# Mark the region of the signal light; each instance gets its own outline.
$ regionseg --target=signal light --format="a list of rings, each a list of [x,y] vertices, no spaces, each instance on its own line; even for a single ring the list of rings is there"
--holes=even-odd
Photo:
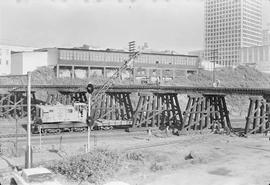
[[[86,88],[87,92],[90,94],[92,94],[94,90],[94,86],[92,84],[88,84]]]
[[[92,127],[94,124],[95,120],[90,116],[88,116],[86,122],[89,127]]]

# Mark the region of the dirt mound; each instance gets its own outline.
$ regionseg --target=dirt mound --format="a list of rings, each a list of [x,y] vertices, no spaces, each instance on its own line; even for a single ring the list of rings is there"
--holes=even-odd
[[[220,87],[231,87],[260,88],[265,88],[270,87],[270,74],[262,73],[257,70],[256,69],[242,66],[240,66],[236,68],[225,68],[216,70],[216,77],[220,82]],[[32,84],[60,85],[85,85],[90,82],[96,84],[103,84],[107,79],[101,78],[74,79],[68,78],[56,78],[56,75],[54,67],[43,67],[39,67],[39,68],[32,72]],[[173,85],[196,86],[202,87],[207,86],[212,86],[212,79],[213,73],[210,71],[200,70],[198,74],[191,74],[187,77],[177,78],[171,82],[169,82],[165,85]],[[27,84],[27,77],[0,77],[0,84]],[[130,84],[130,82],[121,81],[117,81],[116,84]]]
[[[220,86],[223,87],[234,87],[255,88],[265,88],[270,87],[270,75],[265,73],[263,73],[253,68],[243,66],[239,66],[235,69],[231,68],[224,68],[216,71],[216,77],[220,82]],[[202,70],[197,74],[191,75],[187,78],[191,81],[193,86],[211,86],[212,82],[212,77],[213,73],[210,71],[206,71]]]

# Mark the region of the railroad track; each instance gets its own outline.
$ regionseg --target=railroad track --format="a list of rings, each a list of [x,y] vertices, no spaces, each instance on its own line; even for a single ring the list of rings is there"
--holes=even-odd
[[[126,132],[123,130],[116,130],[114,131],[91,131],[91,135],[93,136],[108,137],[113,137],[129,135],[133,136],[140,135],[146,132],[139,131],[130,133]],[[61,132],[63,133],[53,134],[42,134],[42,137],[59,136],[69,136],[67,135],[74,136],[83,135],[87,135],[87,132],[75,132],[71,133],[67,132]],[[0,139],[5,139],[14,138],[17,136],[18,138],[22,138],[27,137],[27,134],[1,134],[0,137]],[[32,134],[32,137],[39,137],[39,134]]]
[[[147,85],[114,85],[108,89],[108,92],[133,92],[148,91],[155,92],[178,93],[217,93],[230,94],[251,95],[261,95],[270,94],[270,89],[268,88],[238,88],[216,87],[202,87],[180,86],[169,86]],[[46,89],[67,90],[71,90],[77,92],[86,92],[86,85],[32,85],[31,89]],[[24,85],[0,85],[0,89],[6,89],[10,90],[15,89],[21,89],[25,90],[26,86]],[[98,89],[102,86],[101,85],[97,85],[93,88]]]

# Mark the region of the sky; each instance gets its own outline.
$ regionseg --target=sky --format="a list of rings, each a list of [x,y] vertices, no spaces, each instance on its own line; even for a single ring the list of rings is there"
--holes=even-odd
[[[149,47],[156,50],[173,50],[179,53],[185,54],[189,51],[203,49],[204,17],[204,0],[0,0],[0,44],[6,44],[37,47],[72,47],[81,46],[85,44],[102,48],[127,48],[129,41],[135,40],[137,45],[142,45],[146,41]],[[268,23],[270,28],[270,0],[263,0],[263,26],[266,27]]]

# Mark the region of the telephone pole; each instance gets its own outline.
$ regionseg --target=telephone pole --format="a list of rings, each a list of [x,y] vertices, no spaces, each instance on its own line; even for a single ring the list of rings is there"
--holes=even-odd
[[[212,57],[213,67],[213,71],[212,75],[213,73],[212,80],[212,86],[215,87],[216,80],[216,76],[215,72],[216,68],[216,62],[218,53],[218,49],[214,49],[212,52]]]

